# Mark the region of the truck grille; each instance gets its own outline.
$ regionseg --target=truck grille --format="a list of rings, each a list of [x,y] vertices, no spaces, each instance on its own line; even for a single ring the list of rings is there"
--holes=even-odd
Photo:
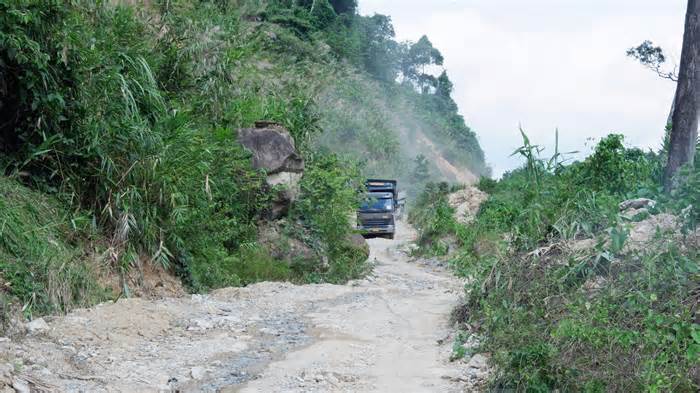
[[[370,219],[362,221],[362,225],[365,227],[379,227],[384,226],[391,225],[391,220],[387,219]]]

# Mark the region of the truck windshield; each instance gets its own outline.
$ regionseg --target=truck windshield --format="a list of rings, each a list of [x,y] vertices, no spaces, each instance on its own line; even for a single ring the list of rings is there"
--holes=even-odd
[[[390,198],[385,198],[379,199],[373,198],[369,198],[363,202],[361,206],[361,210],[372,210],[389,211],[393,210],[393,200]]]

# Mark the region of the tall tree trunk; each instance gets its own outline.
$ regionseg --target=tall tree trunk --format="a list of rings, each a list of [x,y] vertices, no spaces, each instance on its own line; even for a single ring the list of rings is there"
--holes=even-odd
[[[669,113],[668,118],[667,116],[667,121],[666,125],[672,124],[673,119],[673,115],[675,111],[675,107],[676,101],[678,95],[678,91],[677,88],[676,88]]]
[[[698,120],[700,77],[700,0],[688,0],[688,6],[686,16],[678,84],[676,94],[674,112],[672,116],[672,128],[670,138],[670,147],[668,161],[665,173],[664,184],[666,191],[670,191],[674,187],[673,178],[681,166],[689,163],[693,163],[696,147],[698,132]]]

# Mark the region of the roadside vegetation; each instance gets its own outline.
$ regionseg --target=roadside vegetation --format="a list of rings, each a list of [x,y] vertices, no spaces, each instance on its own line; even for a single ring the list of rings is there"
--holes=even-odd
[[[420,231],[423,252],[436,253],[434,245],[449,236],[457,237],[460,249],[448,256],[457,274],[468,277],[466,304],[458,314],[464,327],[481,336],[481,351],[489,353],[498,370],[492,379],[492,388],[520,391],[587,391],[591,392],[626,391],[697,391],[700,356],[700,327],[697,311],[700,282],[697,230],[700,166],[683,169],[679,177],[679,187],[669,196],[662,189],[666,152],[646,152],[625,146],[622,135],[611,135],[601,140],[590,158],[567,164],[564,156],[540,157],[541,147],[532,145],[523,133],[524,144],[516,153],[524,157],[525,164],[497,181],[483,178],[477,186],[490,195],[471,225],[458,224],[446,197],[451,190],[445,185],[430,185],[410,216]],[[642,196],[658,202],[639,210],[621,211],[619,203]],[[459,344],[455,354],[465,352]]]

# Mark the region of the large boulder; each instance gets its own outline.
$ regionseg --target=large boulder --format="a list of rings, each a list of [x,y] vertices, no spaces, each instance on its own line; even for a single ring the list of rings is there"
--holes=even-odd
[[[252,160],[253,167],[257,169],[264,169],[268,175],[276,174],[285,172],[298,173],[302,173],[304,169],[304,161],[298,153],[296,149],[294,141],[288,130],[276,123],[264,121],[255,122],[256,128],[239,129],[238,134],[238,141],[245,147],[252,152],[253,156]]]
[[[274,219],[280,218],[286,214],[292,202],[299,196],[299,185],[304,169],[304,161],[297,151],[294,140],[287,129],[279,124],[267,121],[260,121],[255,123],[255,128],[238,129],[238,141],[252,153],[252,164],[255,169],[260,169],[266,172],[268,185],[278,191],[272,203],[271,214]]]
[[[358,251],[362,256],[363,261],[368,260],[370,253],[370,248],[368,243],[364,237],[359,234],[351,234],[348,240],[350,245]]]

